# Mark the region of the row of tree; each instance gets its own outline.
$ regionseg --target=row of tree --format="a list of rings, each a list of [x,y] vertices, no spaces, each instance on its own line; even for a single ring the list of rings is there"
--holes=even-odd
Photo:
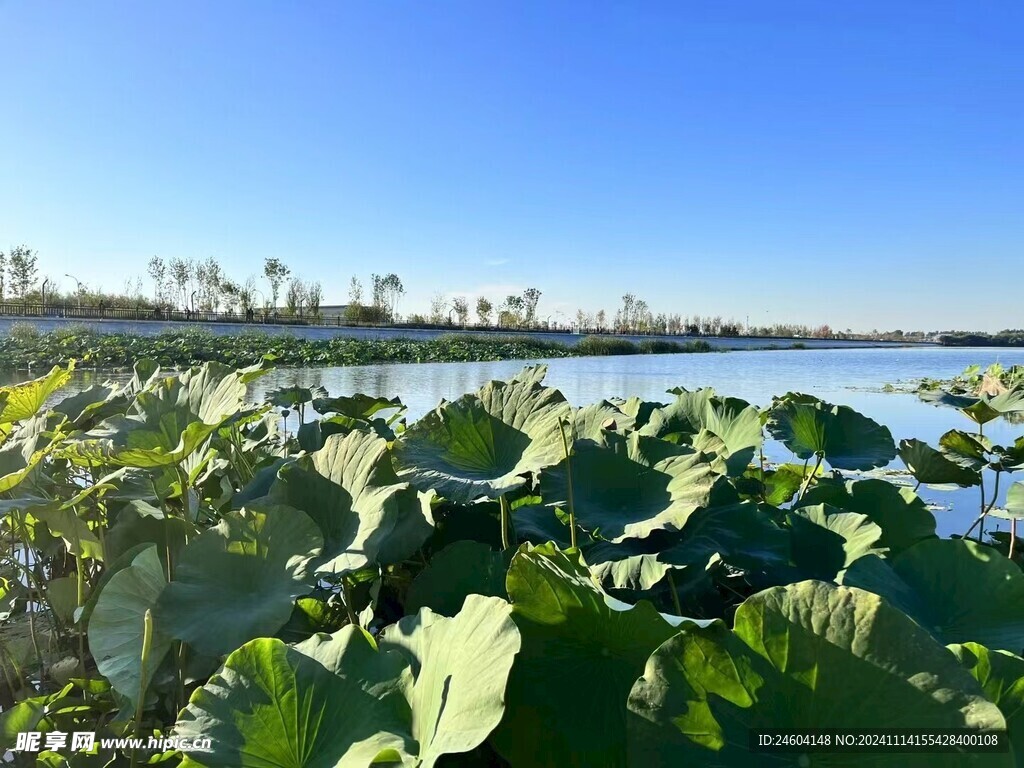
[[[35,303],[77,302],[82,305],[238,313],[261,312],[313,318],[320,317],[323,293],[320,281],[305,281],[277,257],[265,258],[262,276],[266,283],[264,292],[254,274],[241,281],[230,278],[216,258],[194,259],[151,257],[146,268],[152,283],[152,296],[145,295],[142,278],[129,278],[122,294],[95,290],[68,274],[77,284],[72,292],[61,292],[50,278],[39,284],[38,253],[22,244],[0,253],[0,300],[12,299]],[[833,330],[829,325],[813,326],[780,323],[753,327],[720,316],[682,315],[678,313],[654,313],[644,299],[627,292],[611,317],[604,309],[592,313],[579,308],[573,320],[555,311],[556,323],[538,314],[542,291],[532,286],[519,294],[510,294],[499,304],[484,296],[476,297],[473,320],[468,297],[437,294],[432,298],[428,314],[410,314],[407,323],[496,326],[505,328],[570,327],[582,332],[722,336],[741,335],[822,338],[864,337],[899,340],[927,339],[925,332],[879,331],[863,334]],[[345,319],[352,323],[388,324],[402,321],[397,307],[407,291],[396,273],[372,274],[366,290],[358,276],[351,277]]]

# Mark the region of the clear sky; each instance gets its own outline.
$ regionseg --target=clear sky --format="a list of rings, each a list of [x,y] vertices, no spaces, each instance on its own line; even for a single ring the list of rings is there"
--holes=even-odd
[[[280,256],[297,274],[323,282],[326,303],[344,302],[350,276],[395,271],[408,287],[400,312],[423,311],[434,293],[502,296],[530,285],[543,290],[539,314],[614,308],[627,290],[646,300],[652,309],[872,329],[1024,327],[1024,2],[1002,2],[549,2],[54,2],[0,0],[0,249],[23,242],[38,250],[43,273],[58,278],[70,271],[92,285],[121,290],[127,276],[143,274],[149,256],[217,257],[236,279],[260,272],[264,257]]]

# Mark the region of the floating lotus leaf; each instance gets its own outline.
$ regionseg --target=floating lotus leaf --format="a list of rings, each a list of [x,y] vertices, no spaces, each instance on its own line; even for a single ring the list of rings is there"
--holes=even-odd
[[[574,551],[562,552],[549,545],[534,547],[523,545],[512,561],[506,586],[513,605],[513,616],[522,636],[522,648],[509,678],[506,716],[490,741],[511,765],[568,767],[573,766],[625,766],[625,700],[649,653],[676,631],[649,603],[643,602],[626,610],[613,608],[604,592],[596,585]]]
[[[323,540],[315,523],[303,512],[283,506],[268,506],[227,514],[219,524],[191,541],[182,552],[171,582],[163,592],[157,604],[156,619],[170,636],[189,643],[202,653],[215,656],[228,653],[254,637],[274,634],[289,618],[295,598],[308,592],[313,581],[309,563],[320,553]]]
[[[763,441],[762,423],[759,410],[745,401],[735,398],[717,396],[712,388],[705,388],[692,392],[680,389],[670,391],[677,396],[673,403],[653,410],[647,422],[640,430],[641,434],[657,437],[679,443],[690,443],[702,429],[706,429],[722,440],[726,448],[724,455],[731,475],[740,475],[750,463]]]
[[[998,706],[1006,720],[1015,764],[1020,768],[1024,763],[1024,658],[1004,651],[992,651],[977,643],[966,643],[949,647],[959,661],[981,685],[987,699]]]
[[[952,461],[944,454],[919,439],[901,440],[899,447],[899,456],[918,482],[925,484],[954,484],[964,487],[977,486],[981,481],[979,472],[962,466]]]
[[[634,426],[634,418],[621,410],[615,405],[608,401],[601,401],[580,408],[574,412],[571,434],[577,439],[600,440],[605,431],[628,433]],[[571,439],[569,430],[567,430],[567,438]]]
[[[418,493],[408,483],[400,482],[395,474],[387,441],[371,433],[356,431],[344,436],[330,436],[322,449],[282,468],[270,494],[272,499],[304,511],[317,523],[324,537],[323,557],[317,567],[319,572],[341,574],[360,569],[372,563],[385,564],[397,562],[409,556],[426,540],[432,529],[429,494]]]
[[[978,642],[990,648],[1020,653],[1024,648],[1024,573],[997,550],[962,539],[931,539],[922,541],[888,561],[873,557],[865,557],[853,564],[844,574],[843,583],[877,593],[911,617],[943,643]]]
[[[836,406],[808,395],[795,395],[791,393],[776,401],[772,409],[768,427],[770,433],[801,459],[807,460],[819,454],[835,469],[864,470],[885,466],[896,456],[896,450],[890,430],[847,406]]]
[[[881,529],[882,535],[878,542],[879,547],[895,551],[903,550],[921,540],[935,536],[936,525],[934,517],[923,500],[911,488],[901,488],[878,478],[856,481],[845,481],[823,480],[809,490],[800,501],[800,507],[825,503],[841,509],[865,515]]]
[[[809,581],[759,592],[738,607],[732,632],[720,624],[702,628],[689,625],[653,653],[629,696],[629,763],[652,768],[687,765],[745,766],[767,764],[769,756],[750,752],[750,729],[856,729],[941,728],[989,731],[1005,729],[1005,721],[997,706],[986,700],[979,683],[963,670],[952,655],[904,615],[870,592]],[[967,754],[917,754],[832,752],[826,755],[772,754],[773,765],[844,765],[951,766],[982,764],[990,757]]]
[[[535,372],[508,382],[490,382],[478,392],[441,405],[411,426],[395,444],[395,457],[400,476],[422,490],[432,489],[452,501],[467,503],[481,497],[496,498],[520,487],[534,474],[564,458],[561,421],[571,421],[571,408],[558,390],[541,386]]]
[[[1024,411],[1024,387],[1016,387],[994,396],[983,394],[976,396],[950,393],[942,390],[928,390],[919,392],[920,399],[931,404],[956,408],[977,424],[982,425],[1005,415]]]
[[[642,538],[657,530],[679,530],[696,510],[711,504],[713,490],[721,476],[707,454],[634,432],[627,437],[608,433],[599,441],[578,441],[571,459],[576,522],[585,530],[597,532],[608,541],[618,542],[631,538]],[[546,506],[566,509],[568,502],[568,469],[564,460],[541,474],[540,490]]]
[[[144,671],[141,662],[144,637],[144,622],[146,611],[154,609],[158,599],[167,585],[163,566],[157,554],[156,547],[149,545],[133,558],[130,565],[119,570],[104,584],[94,604],[88,624],[89,646],[98,670],[119,693],[136,705],[141,691],[145,691],[171,645],[171,639],[164,630],[162,622],[155,622],[148,660]]]

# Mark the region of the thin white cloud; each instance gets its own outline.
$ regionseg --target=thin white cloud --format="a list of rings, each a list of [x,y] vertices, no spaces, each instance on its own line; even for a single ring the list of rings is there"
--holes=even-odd
[[[504,265],[509,263],[511,259],[505,258],[495,258],[484,261],[485,266],[491,267],[495,267]]]

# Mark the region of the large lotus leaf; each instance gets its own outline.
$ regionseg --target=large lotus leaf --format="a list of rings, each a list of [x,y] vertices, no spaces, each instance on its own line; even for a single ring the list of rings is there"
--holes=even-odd
[[[371,433],[356,431],[344,436],[330,436],[321,450],[282,468],[270,494],[271,498],[306,512],[319,526],[324,538],[323,556],[318,566],[318,572],[341,574],[360,569],[372,563],[387,564],[401,561],[416,551],[433,530],[429,494],[417,493],[408,483],[400,482],[395,474],[387,441]]]
[[[988,456],[994,447],[989,439],[982,435],[969,433],[958,430],[952,430],[939,437],[940,452],[949,460],[959,466],[974,472],[980,472],[988,463]]]
[[[51,534],[62,539],[69,554],[73,556],[81,556],[102,561],[104,557],[103,545],[86,522],[78,516],[73,508],[67,508],[52,504],[31,508],[30,515],[46,525]]]
[[[600,440],[605,431],[619,432],[624,434],[632,430],[634,423],[634,417],[627,414],[611,402],[605,400],[576,409],[573,415],[572,436],[567,429],[567,439],[579,439]]]
[[[80,428],[86,427],[99,417],[107,417],[125,409],[128,403],[127,398],[115,397],[118,391],[115,384],[110,383],[105,384],[94,384],[74,394],[64,398],[51,407],[51,411],[65,415],[69,422]]]
[[[626,765],[625,742],[625,701],[650,652],[676,631],[649,603],[642,602],[627,610],[615,609],[571,549],[565,553],[548,544],[535,548],[524,544],[513,559],[506,585],[513,605],[513,616],[522,636],[522,648],[509,678],[506,716],[490,740],[502,756],[515,766],[601,766],[609,768]]]
[[[881,528],[882,536],[878,543],[880,547],[889,549],[893,552],[903,550],[921,540],[934,537],[936,525],[935,519],[925,503],[912,489],[899,487],[880,479],[868,479],[857,481],[821,481],[809,490],[800,501],[800,506],[826,504],[845,510],[865,515]]]
[[[460,611],[467,596],[473,594],[502,597],[507,597],[505,584],[508,568],[514,551],[496,551],[487,545],[477,541],[463,540],[453,543],[436,553],[411,584],[406,597],[405,607],[406,613],[414,613],[424,606],[446,616],[454,616]]]
[[[254,637],[272,635],[288,621],[295,598],[309,591],[312,580],[309,564],[320,552],[323,540],[315,523],[303,512],[283,506],[268,506],[227,514],[219,524],[190,542],[182,552],[171,582],[163,592],[157,604],[156,618],[171,636],[189,643],[202,653],[215,656],[230,652]]]
[[[681,531],[613,544],[602,542],[586,550],[586,558],[594,575],[604,583],[619,589],[647,590],[660,581],[669,570],[687,568],[705,571],[712,557],[716,556],[734,567],[754,571],[787,565],[790,559],[790,533],[775,523],[753,503],[741,502],[736,504],[699,510],[690,516]]]
[[[37,414],[51,395],[62,387],[70,380],[74,365],[73,361],[65,368],[55,365],[46,375],[33,380],[0,389],[0,425],[6,425],[27,419]]]
[[[76,462],[101,462],[122,466],[146,468],[178,464],[205,443],[219,428],[229,423],[240,423],[260,417],[264,409],[243,407],[248,383],[268,371],[260,365],[237,370],[212,362],[180,374],[155,381],[137,395],[126,415],[116,415],[107,419],[68,448],[66,456]]]
[[[896,456],[896,450],[890,430],[847,406],[836,406],[806,395],[787,395],[773,406],[768,426],[770,433],[801,459],[808,459],[820,453],[834,469],[865,470],[885,466]]]
[[[653,410],[646,425],[639,431],[643,434],[682,443],[689,443],[702,429],[706,429],[722,440],[726,448],[724,455],[731,475],[742,474],[763,442],[762,425],[759,410],[745,401],[736,398],[718,397],[710,387],[691,392],[679,389],[673,391],[677,398],[673,403]]]
[[[625,438],[612,434],[605,435],[601,442],[578,441],[571,462],[575,516],[578,525],[610,541],[618,542],[631,538],[642,538],[657,530],[679,530],[694,511],[711,503],[712,491],[721,477],[707,454],[634,432]],[[564,460],[556,466],[544,471],[541,476],[541,495],[547,507],[568,509],[568,463]]]
[[[412,715],[412,734],[418,746],[415,765],[430,768],[444,755],[468,752],[481,744],[501,720],[505,709],[505,690],[514,659],[520,648],[520,633],[510,616],[512,607],[502,598],[470,595],[455,618],[447,618],[424,608],[417,615],[407,616],[386,630],[380,644],[382,652],[397,650],[409,661],[415,680],[409,693]]]
[[[913,439],[900,441],[899,456],[918,482],[925,484],[954,484],[964,487],[977,486],[981,480],[979,472],[963,467],[952,461],[941,452],[931,447],[923,441]]]
[[[411,426],[395,444],[395,456],[400,476],[422,490],[434,489],[442,496],[456,502],[467,503],[481,497],[496,498],[524,485],[527,477],[563,459],[565,454],[562,438],[563,420],[571,423],[572,410],[560,391],[540,385],[534,377],[502,382],[490,382],[477,393],[466,395],[454,402],[444,403]]]
[[[865,515],[840,510],[825,504],[797,508],[786,515],[786,520],[791,532],[792,559],[795,569],[789,578],[797,580],[810,578],[830,581],[861,557],[883,551],[877,546],[882,534],[881,529]]]
[[[732,632],[720,624],[703,628],[688,626],[654,652],[629,696],[629,764],[648,767],[693,765],[710,766],[795,765],[963,766],[975,764],[972,755],[831,752],[826,755],[752,753],[749,729],[857,729],[940,728],[986,731],[1003,729],[1006,722],[996,706],[985,699],[980,685],[959,665],[954,657],[908,618],[874,594],[810,580],[757,593],[738,608]]]
[[[1006,721],[1015,763],[1018,768],[1024,765],[1024,658],[1004,651],[992,651],[977,643],[966,643],[961,645],[951,645],[950,649],[961,663],[981,685],[987,699],[998,706]]]
[[[274,638],[254,639],[229,655],[222,669],[194,692],[175,726],[175,734],[189,739],[210,738],[212,751],[188,753],[181,766],[215,768],[364,768],[379,759],[397,760],[412,750],[409,706],[405,693],[411,682],[407,661],[398,653],[379,653],[370,635],[350,624],[332,636],[316,636],[293,648]]]
[[[348,397],[322,397],[313,399],[313,408],[322,415],[332,413],[353,419],[368,420],[380,411],[396,410],[400,413],[406,409],[399,398],[388,399],[358,393]]]
[[[162,621],[154,621],[150,650],[146,666],[142,669],[141,658],[144,641],[145,613],[154,609],[159,597],[167,585],[162,564],[154,546],[149,546],[136,555],[128,566],[117,571],[103,586],[94,604],[88,623],[89,648],[100,672],[111,684],[113,688],[132,702],[133,706],[138,702],[140,693],[147,689],[155,671],[171,645],[171,639],[164,630]]]
[[[39,464],[48,455],[58,446],[56,441],[44,444],[37,438],[23,438],[19,437],[8,440],[0,447],[0,493],[5,493],[20,485]]]
[[[993,466],[1001,471],[1010,472],[1018,471],[1024,468],[1024,436],[1020,436],[1011,446],[994,446],[994,452],[997,456]]]
[[[1024,573],[996,550],[962,539],[931,539],[922,541],[887,562],[875,557],[865,557],[853,564],[844,574],[842,583],[876,592],[910,616],[943,643],[978,642],[990,648],[1020,653],[1024,648]]]

